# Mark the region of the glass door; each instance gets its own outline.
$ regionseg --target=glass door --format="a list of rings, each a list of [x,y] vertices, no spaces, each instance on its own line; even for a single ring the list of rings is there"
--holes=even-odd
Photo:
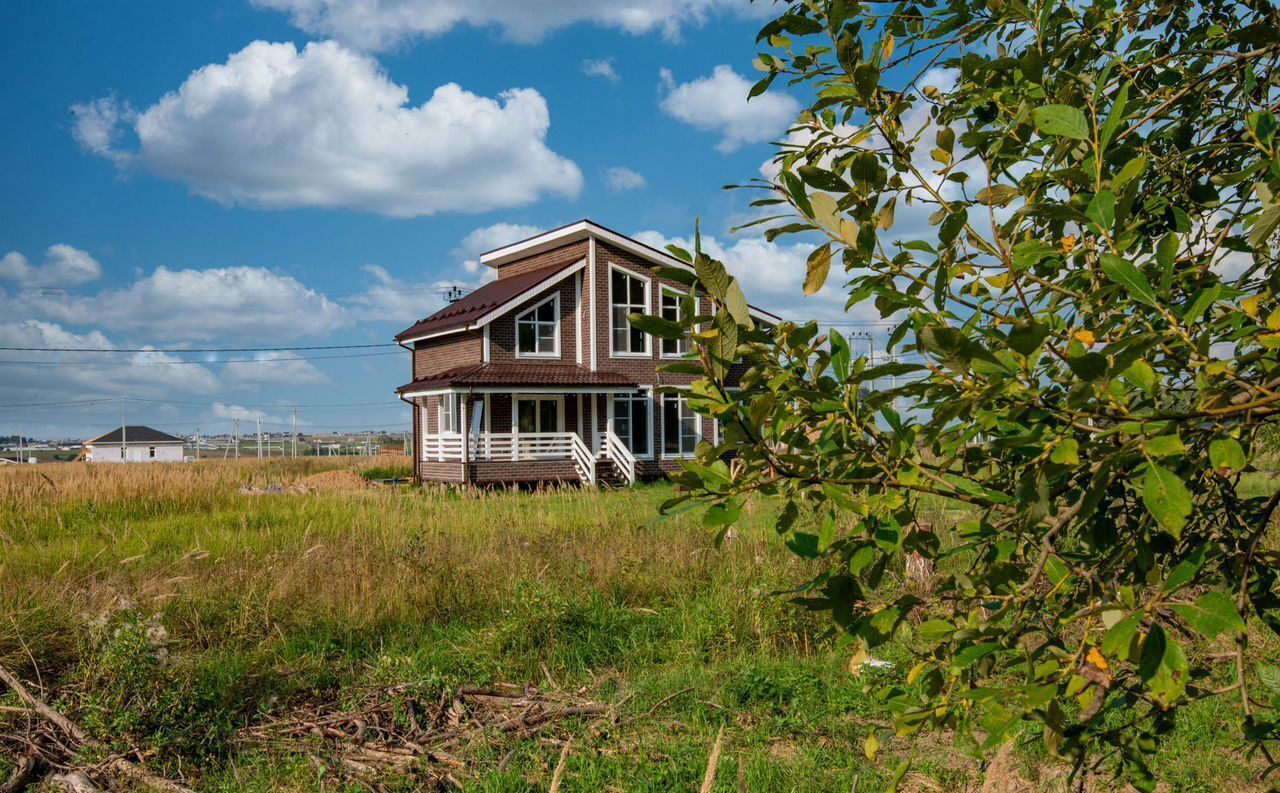
[[[519,436],[520,456],[564,456],[557,450],[548,448],[549,444],[547,440],[524,436],[545,433],[561,433],[563,405],[560,397],[515,397],[514,430]]]

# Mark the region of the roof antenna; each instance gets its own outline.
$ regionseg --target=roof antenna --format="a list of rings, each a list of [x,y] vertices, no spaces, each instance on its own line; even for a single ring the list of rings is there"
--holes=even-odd
[[[439,291],[439,294],[449,303],[456,302],[466,295],[470,290],[464,288],[458,285],[452,285]]]

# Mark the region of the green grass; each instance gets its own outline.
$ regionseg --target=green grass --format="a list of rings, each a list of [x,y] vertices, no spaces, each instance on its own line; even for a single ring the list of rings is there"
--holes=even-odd
[[[0,476],[0,661],[43,684],[65,710],[110,747],[147,749],[149,765],[211,791],[349,789],[292,750],[240,740],[244,729],[317,702],[342,702],[381,686],[410,685],[426,693],[500,681],[559,688],[601,703],[625,702],[621,727],[598,729],[589,720],[556,723],[543,736],[574,739],[562,790],[696,791],[718,730],[726,731],[716,791],[736,790],[739,771],[752,791],[812,791],[880,789],[901,757],[913,757],[911,785],[922,790],[977,789],[981,773],[940,735],[889,743],[873,763],[863,755],[863,738],[884,720],[874,694],[910,669],[909,636],[879,652],[896,668],[848,674],[848,655],[827,636],[828,623],[770,594],[800,582],[812,571],[776,540],[770,503],[751,502],[737,536],[718,550],[694,516],[654,521],[656,506],[672,492],[662,484],[605,492],[572,489],[471,495],[409,488],[311,494],[243,494],[241,486],[288,483],[327,464],[312,460],[110,471],[71,466],[46,485],[29,469]],[[1226,704],[1207,703],[1193,708],[1156,765],[1173,790],[1249,789],[1251,770],[1239,761]],[[536,740],[493,736],[459,751],[468,766],[456,774],[471,791],[546,791],[560,750]],[[1045,759],[1023,751],[1024,773],[1049,790],[1062,790],[1061,773]],[[416,789],[418,779],[384,779],[388,789]]]

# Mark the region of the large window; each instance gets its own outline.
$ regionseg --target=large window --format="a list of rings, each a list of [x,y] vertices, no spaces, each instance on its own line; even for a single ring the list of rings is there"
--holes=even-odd
[[[614,396],[612,410],[613,428],[614,432],[635,457],[651,457],[651,444],[652,432],[651,425],[652,403],[648,396]]]
[[[644,279],[616,268],[611,269],[610,291],[612,336],[612,351],[614,355],[644,356],[649,354],[648,335],[631,326],[627,316],[632,313],[648,313],[648,282]]]
[[[454,433],[458,432],[456,396],[452,394],[438,396],[438,432],[443,433]]]
[[[554,294],[516,318],[517,357],[557,357],[559,353],[559,294]]]
[[[660,314],[663,319],[679,323],[683,317],[683,306],[680,294],[676,292],[664,289],[661,294]],[[688,338],[683,336],[679,339],[662,339],[661,344],[661,353],[663,357],[684,357],[688,351]]]
[[[670,457],[692,455],[701,437],[699,427],[699,417],[689,406],[686,398],[682,396],[665,395],[662,402],[662,427],[663,455]]]

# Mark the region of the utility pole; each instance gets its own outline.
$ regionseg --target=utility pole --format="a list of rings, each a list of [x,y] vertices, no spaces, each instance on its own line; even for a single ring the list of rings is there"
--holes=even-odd
[[[292,410],[291,429],[292,457],[296,459],[297,455],[297,442],[296,419],[296,408]]]
[[[126,416],[125,401],[126,397],[122,395],[121,400],[121,461],[127,461],[126,441],[127,431]]]
[[[196,452],[195,457],[197,461],[200,460],[200,447],[201,443],[200,438],[200,428],[198,425],[195,432]]]
[[[262,458],[262,427],[261,414],[257,418],[257,456],[260,461]]]
[[[239,418],[235,418],[233,421],[233,432],[234,454],[236,460],[238,460],[240,455],[239,453],[240,449],[239,436]]]

